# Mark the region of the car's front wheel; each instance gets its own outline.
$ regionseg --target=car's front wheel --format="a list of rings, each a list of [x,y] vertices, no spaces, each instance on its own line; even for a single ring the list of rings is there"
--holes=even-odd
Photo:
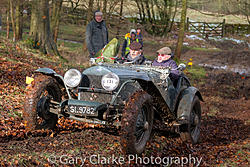
[[[27,130],[44,129],[53,129],[55,128],[57,123],[58,117],[56,114],[50,112],[50,108],[53,107],[54,103],[57,102],[59,103],[61,100],[61,91],[57,82],[54,78],[49,76],[43,75],[38,75],[31,84],[27,87],[27,91],[24,106],[24,110],[23,115],[25,123],[26,128]]]
[[[154,115],[152,101],[152,97],[144,91],[141,91],[134,93],[129,99],[126,104],[123,112],[121,126],[121,142],[122,150],[126,153],[138,154],[142,153],[145,147],[148,140],[149,140],[153,124],[153,119]]]

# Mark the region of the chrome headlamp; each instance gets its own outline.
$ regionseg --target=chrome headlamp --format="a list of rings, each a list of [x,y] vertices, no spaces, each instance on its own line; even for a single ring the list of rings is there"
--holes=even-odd
[[[80,83],[82,78],[82,74],[77,70],[75,69],[71,69],[67,71],[64,76],[64,81],[67,86],[72,88],[77,87]]]
[[[116,74],[112,73],[109,73],[105,75],[102,77],[101,83],[103,88],[108,91],[112,91],[116,89],[119,84],[119,78]]]

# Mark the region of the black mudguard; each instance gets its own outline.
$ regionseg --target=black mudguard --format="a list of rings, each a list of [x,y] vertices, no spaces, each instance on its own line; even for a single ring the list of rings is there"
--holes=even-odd
[[[199,101],[204,101],[201,95],[201,94],[197,88],[193,87],[188,87],[188,88],[182,91],[180,97],[181,97],[179,103],[177,113],[177,120],[179,120],[181,124],[183,124],[188,123],[190,112],[191,112],[192,102],[195,96],[199,96],[197,97],[201,100]]]
[[[63,76],[62,76],[58,74],[53,70],[49,68],[40,68],[34,71],[37,73],[41,73],[45,75],[49,75],[54,77],[58,82],[60,84],[65,87],[64,82]]]

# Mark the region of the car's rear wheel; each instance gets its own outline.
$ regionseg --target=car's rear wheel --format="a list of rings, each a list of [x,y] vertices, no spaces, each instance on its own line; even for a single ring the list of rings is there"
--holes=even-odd
[[[27,130],[44,129],[53,129],[55,128],[57,123],[58,117],[56,114],[50,112],[50,110],[51,106],[55,105],[54,102],[60,102],[61,100],[61,91],[57,82],[53,77],[48,76],[39,74],[39,75],[35,77],[34,81],[27,88],[27,92],[25,101],[24,106],[24,111],[23,115],[25,123],[26,128]]]
[[[192,102],[191,109],[189,117],[188,125],[187,123],[186,127],[186,131],[180,133],[181,139],[184,141],[191,142],[189,143],[196,144],[199,140],[200,135],[201,117],[201,107],[199,99],[197,96],[195,96]]]
[[[135,93],[129,98],[129,99],[126,104],[123,112],[121,126],[121,142],[122,150],[126,153],[138,154],[142,153],[145,147],[148,140],[149,140],[152,128],[154,115],[152,103],[152,97],[144,91],[140,91]]]

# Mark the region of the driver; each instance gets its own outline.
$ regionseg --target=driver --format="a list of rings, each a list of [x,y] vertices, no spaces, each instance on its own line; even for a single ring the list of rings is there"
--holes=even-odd
[[[171,71],[169,76],[171,80],[172,80],[174,84],[175,83],[178,81],[179,77],[179,71],[177,69],[178,67],[176,63],[172,58],[173,55],[171,49],[168,47],[164,47],[160,49],[157,52],[157,57],[154,61],[152,65],[154,66],[158,66],[169,67],[171,68]]]
[[[146,59],[142,54],[142,49],[141,51],[142,45],[140,43],[136,42],[132,42],[129,46],[130,50],[128,55],[126,59],[125,58],[125,62],[132,62],[132,64],[134,64],[141,65],[145,63]]]

